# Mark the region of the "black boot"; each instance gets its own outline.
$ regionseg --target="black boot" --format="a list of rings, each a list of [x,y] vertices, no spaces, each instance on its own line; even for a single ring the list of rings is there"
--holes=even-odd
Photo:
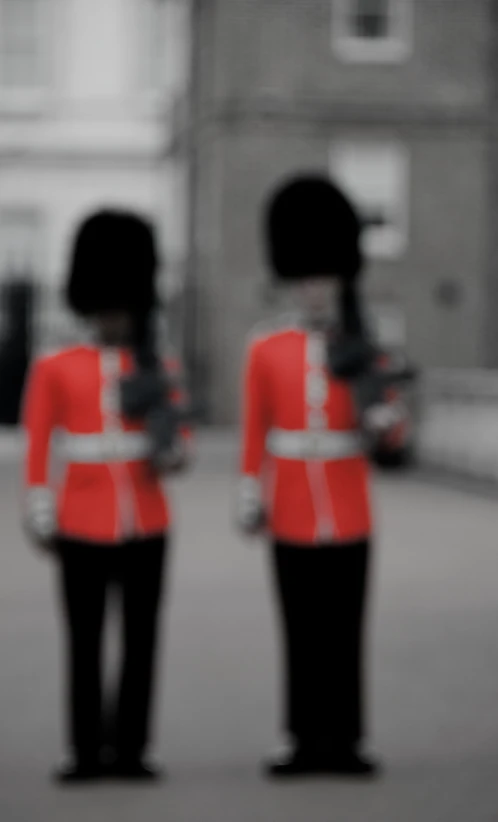
[[[110,775],[121,780],[140,781],[157,781],[166,777],[166,771],[160,764],[142,756],[126,757],[120,757],[118,756],[110,767],[109,771]]]
[[[379,766],[375,761],[354,750],[336,751],[332,752],[310,746],[296,745],[294,749],[270,759],[265,765],[265,772],[267,776],[274,778],[282,778],[325,775],[350,776],[360,778],[373,778],[379,773]]]
[[[323,771],[325,773],[363,778],[374,778],[380,774],[380,765],[376,760],[365,755],[353,749],[342,752],[324,755],[322,763]]]
[[[104,774],[104,770],[101,763],[98,758],[84,759],[74,758],[57,767],[53,775],[55,781],[61,784],[70,784],[85,783],[95,781],[101,778]]]
[[[270,777],[274,778],[310,775],[316,772],[317,763],[315,753],[311,750],[297,744],[293,749],[272,756],[264,763],[263,768],[265,774]]]

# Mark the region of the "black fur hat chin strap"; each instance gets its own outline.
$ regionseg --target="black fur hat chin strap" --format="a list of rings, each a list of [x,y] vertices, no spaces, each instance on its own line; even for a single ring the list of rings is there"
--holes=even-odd
[[[134,314],[133,319],[132,346],[137,366],[141,369],[149,370],[159,367],[159,361],[155,331],[155,310],[151,309],[138,312]]]
[[[376,349],[372,341],[361,311],[360,302],[356,282],[349,280],[341,281],[339,333],[338,337],[330,340],[329,349],[329,366],[331,371],[337,378],[350,380],[367,371],[372,367],[377,355]]]
[[[351,280],[344,280],[341,282],[340,295],[340,319],[342,334],[349,337],[352,336],[356,338],[367,336],[367,331],[360,305],[360,301],[356,282]]]

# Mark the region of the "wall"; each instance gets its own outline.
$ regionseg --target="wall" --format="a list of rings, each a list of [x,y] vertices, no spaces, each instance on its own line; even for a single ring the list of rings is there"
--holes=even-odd
[[[422,383],[420,401],[421,411],[419,425],[417,450],[420,463],[426,466],[453,472],[468,478],[491,482],[498,488],[498,371],[486,370],[467,371],[459,369],[451,371],[434,371],[426,375]]]
[[[489,71],[491,42],[489,0],[415,0],[413,52],[407,62],[391,65],[355,65],[339,61],[332,48],[332,0],[220,0],[212,4],[200,3],[197,21],[199,43],[194,155],[198,170],[195,194],[195,282],[201,309],[198,355],[212,420],[231,423],[238,417],[240,372],[245,335],[252,324],[270,311],[263,298],[267,273],[261,246],[259,219],[265,194],[277,179],[300,168],[328,168],[328,151],[333,140],[357,136],[396,139],[406,146],[410,156],[409,247],[398,260],[377,260],[370,266],[367,289],[370,300],[400,306],[406,317],[408,353],[423,367],[474,367],[490,361],[490,335],[485,320],[490,313],[489,236],[489,107],[493,85]],[[449,278],[461,289],[454,305],[442,305],[437,290]]]
[[[43,223],[43,240],[35,276],[50,294],[60,287],[66,268],[68,246],[77,224],[89,211],[104,205],[126,205],[156,216],[160,243],[172,249],[167,275],[177,279],[181,255],[185,256],[185,240],[181,239],[178,198],[185,187],[177,183],[177,159],[171,151],[173,107],[186,88],[189,32],[186,27],[189,0],[169,0],[157,6],[161,11],[154,31],[147,16],[148,0],[46,0],[44,35],[49,67],[47,86],[34,95],[22,90],[0,96],[0,209],[25,208],[39,210]],[[159,45],[154,77],[149,76],[154,35]],[[50,302],[51,308],[45,323],[50,325],[57,320],[57,302]]]
[[[410,355],[423,366],[479,366],[484,342],[481,320],[484,284],[485,200],[485,161],[483,140],[473,133],[441,134],[438,130],[403,135],[410,155],[412,190],[408,251],[399,262],[374,264],[365,276],[365,290],[371,301],[382,299],[405,306],[408,346]],[[253,324],[270,311],[264,302],[268,275],[261,233],[261,221],[266,195],[277,181],[299,168],[327,169],[329,142],[348,131],[299,123],[292,128],[247,120],[220,129],[207,140],[202,154],[210,171],[205,173],[201,209],[204,215],[202,238],[203,266],[198,279],[203,296],[205,313],[214,319],[207,320],[204,341],[208,341],[213,379],[210,402],[214,419],[221,422],[232,422],[237,412],[238,377],[245,336]],[[437,303],[434,293],[442,280],[449,275],[463,287],[462,302],[449,308]]]
[[[216,104],[237,99],[249,100],[262,96],[281,105],[314,101],[328,107],[335,103],[368,105],[391,104],[401,110],[417,107],[472,109],[485,103],[487,95],[490,0],[414,0],[414,33],[412,54],[409,60],[398,65],[354,65],[340,61],[331,47],[333,16],[333,0],[227,0],[217,3],[212,45],[214,66],[211,102]]]

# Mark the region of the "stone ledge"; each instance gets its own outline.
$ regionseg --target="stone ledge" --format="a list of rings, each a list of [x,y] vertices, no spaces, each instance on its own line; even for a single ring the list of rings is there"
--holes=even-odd
[[[409,469],[404,475],[411,480],[415,480],[425,484],[432,484],[438,486],[460,491],[469,494],[492,499],[498,499],[498,481],[488,479],[462,472],[448,469],[438,466],[425,464],[417,464]]]

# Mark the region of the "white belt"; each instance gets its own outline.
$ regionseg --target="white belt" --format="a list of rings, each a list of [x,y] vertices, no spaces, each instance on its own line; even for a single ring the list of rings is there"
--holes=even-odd
[[[75,434],[63,433],[57,438],[56,451],[63,459],[70,463],[80,464],[98,464],[110,462],[128,462],[146,459],[150,454],[151,447],[149,438],[145,432],[138,432],[116,431],[90,434]]]
[[[266,449],[273,456],[286,459],[309,460],[315,459],[328,460],[337,460],[359,456],[364,453],[363,441],[360,433],[355,431],[298,431],[279,429],[272,429],[267,436],[266,443]]]

